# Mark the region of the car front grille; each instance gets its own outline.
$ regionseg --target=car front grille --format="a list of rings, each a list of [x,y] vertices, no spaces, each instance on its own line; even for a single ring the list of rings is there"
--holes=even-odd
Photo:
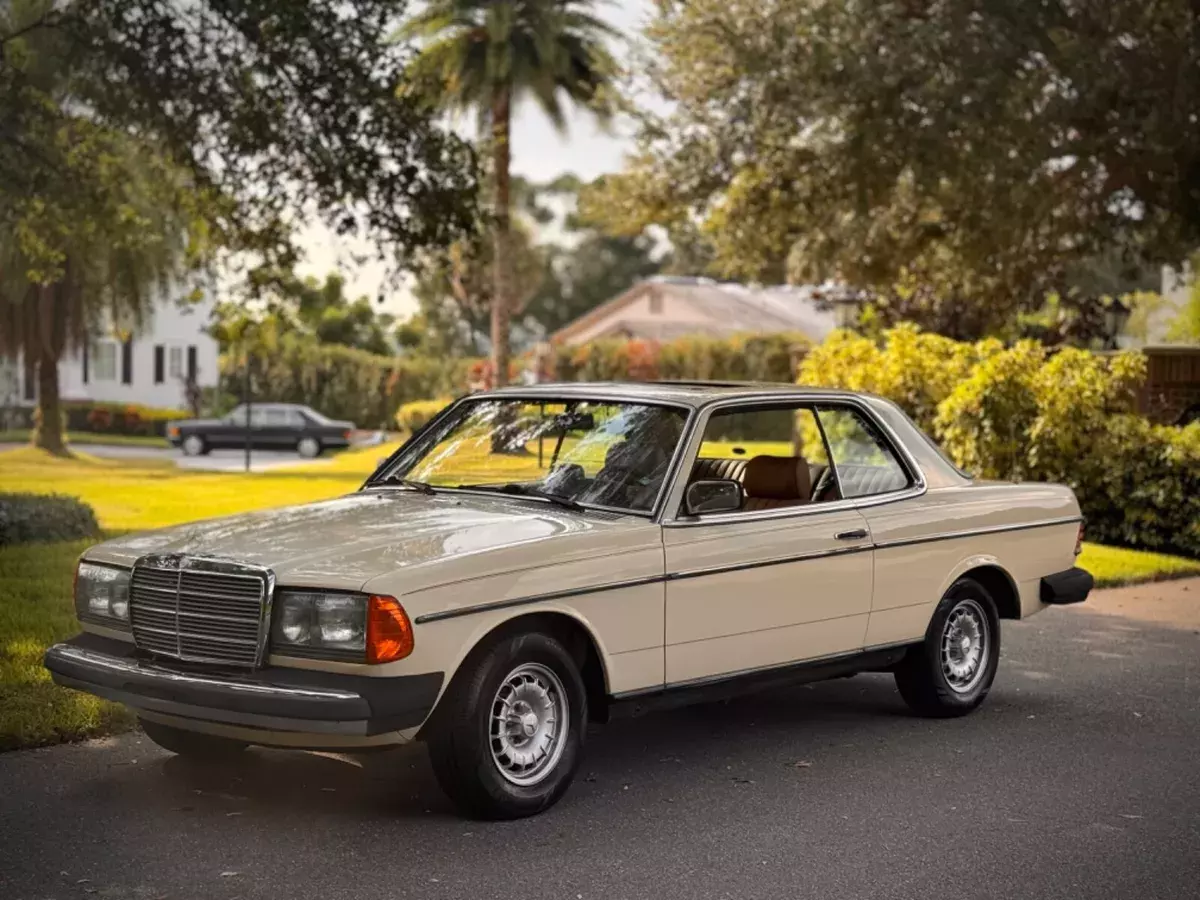
[[[133,635],[138,648],[154,654],[191,662],[212,663],[251,668],[261,663],[273,579],[269,570],[220,560],[172,555],[145,557],[137,561],[131,575],[130,612]]]

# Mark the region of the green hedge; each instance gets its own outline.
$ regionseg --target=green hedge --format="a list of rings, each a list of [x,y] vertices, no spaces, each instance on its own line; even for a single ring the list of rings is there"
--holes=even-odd
[[[738,381],[791,382],[794,376],[794,360],[808,348],[810,342],[801,334],[774,334],[770,335],[738,335],[723,339],[699,337],[687,337],[661,343],[649,341],[607,339],[573,347],[555,347],[554,376],[563,381],[732,380]]]
[[[256,398],[265,401],[303,403],[332,418],[350,420],[361,428],[391,428],[398,407],[407,402],[463,392],[467,381],[468,360],[418,359],[384,357],[337,345],[322,345],[300,340],[286,339],[275,353],[254,358],[253,369]],[[244,372],[236,360],[226,357],[221,360],[221,391],[233,396],[241,397]]]
[[[75,498],[67,496],[14,493],[1,493],[0,498],[0,546],[37,541],[56,541],[71,540],[95,536],[100,530],[92,508]]]
[[[1155,550],[1173,550],[1200,556],[1200,423],[1184,428],[1155,425],[1135,413],[1135,394],[1145,379],[1146,361],[1138,352],[1103,356],[1076,349],[1049,350],[1030,341],[1007,348],[993,340],[966,345],[902,326],[884,334],[879,343],[840,331],[808,355],[800,368],[800,383],[869,391],[896,401],[965,469],[985,478],[1062,482],[1076,490],[1091,539]]]
[[[190,418],[190,413],[184,410],[152,408],[139,404],[96,401],[83,401],[67,400],[60,404],[65,430],[76,433],[92,433],[155,437],[165,437],[167,421]],[[32,429],[38,425],[41,411],[35,407],[17,409],[17,428]]]

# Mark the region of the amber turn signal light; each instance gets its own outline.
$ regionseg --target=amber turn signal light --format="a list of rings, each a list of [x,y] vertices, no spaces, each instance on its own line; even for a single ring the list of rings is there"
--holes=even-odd
[[[413,652],[414,642],[411,622],[400,603],[394,597],[379,595],[369,596],[366,635],[366,659],[368,663],[376,664],[390,662],[405,658]]]
[[[177,427],[170,427],[168,430],[168,435],[171,437],[180,437],[180,429]]]

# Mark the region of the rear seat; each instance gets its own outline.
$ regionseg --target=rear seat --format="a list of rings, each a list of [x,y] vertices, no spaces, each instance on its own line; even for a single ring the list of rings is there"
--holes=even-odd
[[[837,477],[840,484],[843,498],[851,498],[878,494],[900,490],[907,486],[907,480],[903,473],[894,468],[882,466],[860,465],[838,465],[836,471]]]

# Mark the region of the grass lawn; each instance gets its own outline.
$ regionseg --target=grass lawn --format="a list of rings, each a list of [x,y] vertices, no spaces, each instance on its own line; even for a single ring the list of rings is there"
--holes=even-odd
[[[79,446],[96,445],[125,446],[144,446],[164,448],[168,446],[165,438],[156,436],[111,434],[82,432],[67,433],[67,441],[69,445]],[[31,431],[27,429],[0,431],[0,443],[29,443],[31,439]]]
[[[1200,576],[1200,561],[1170,555],[1085,543],[1077,564],[1092,574],[1098,587],[1104,587],[1190,576]]]
[[[352,492],[396,444],[346,451],[332,458],[260,474],[220,473],[179,470],[166,460],[120,460],[95,458],[82,451],[73,459],[56,459],[31,448],[0,453],[0,492],[23,491],[74,495],[92,505],[106,534],[145,529],[257,509],[319,500]],[[0,750],[40,745],[110,733],[130,727],[134,719],[125,709],[87,695],[55,687],[40,664],[45,647],[78,632],[70,596],[74,562],[91,541],[0,547]],[[1163,555],[1086,544],[1079,564],[1093,573],[1101,586],[1200,573],[1200,563]],[[505,457],[500,468],[481,459],[477,474],[481,480],[535,475],[536,450],[531,457]],[[785,444],[766,451],[790,453]]]
[[[0,493],[12,491],[70,494],[91,503],[105,532],[138,530],[256,509],[322,499],[354,491],[395,444],[345,452],[332,459],[276,471],[249,475],[179,471],[168,461],[112,460],[80,455],[73,459],[56,459],[31,448],[0,453]],[[0,750],[34,746],[117,732],[131,726],[134,718],[124,708],[83,693],[57,688],[41,665],[42,654],[50,644],[78,633],[71,597],[73,569],[77,557],[93,540],[0,548]]]

